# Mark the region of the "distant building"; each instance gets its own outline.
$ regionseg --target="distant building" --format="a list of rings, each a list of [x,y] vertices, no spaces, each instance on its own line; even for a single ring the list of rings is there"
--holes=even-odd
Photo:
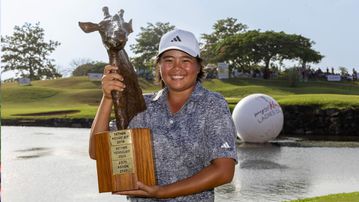
[[[19,78],[18,81],[19,84],[22,85],[31,85],[31,81],[30,78]]]
[[[325,76],[327,76],[327,81],[341,81],[341,76],[340,75],[330,74]]]
[[[218,63],[218,79],[228,79],[229,77],[229,68],[228,64],[224,63]]]
[[[103,74],[99,73],[88,73],[88,76],[89,80],[94,81],[100,81],[102,78]]]

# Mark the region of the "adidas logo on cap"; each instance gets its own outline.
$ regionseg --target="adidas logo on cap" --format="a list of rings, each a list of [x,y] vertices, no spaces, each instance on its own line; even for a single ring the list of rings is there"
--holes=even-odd
[[[158,55],[159,55],[168,50],[179,50],[184,52],[194,57],[200,57],[200,53],[199,44],[194,34],[188,31],[183,30],[179,29],[175,29],[175,30],[170,31],[163,35],[161,38],[159,46],[159,51]]]
[[[177,36],[170,41],[172,42],[176,42],[174,41],[178,42],[177,41],[181,42],[181,40],[179,36]]]

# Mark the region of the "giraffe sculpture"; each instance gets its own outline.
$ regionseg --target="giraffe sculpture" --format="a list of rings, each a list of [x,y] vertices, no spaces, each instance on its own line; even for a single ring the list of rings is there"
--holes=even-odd
[[[128,39],[128,35],[133,32],[132,27],[132,18],[129,22],[125,22],[123,18],[124,10],[122,9],[116,14],[112,16],[110,14],[107,7],[103,7],[104,19],[98,23],[86,22],[79,22],[80,28],[86,33],[97,31],[100,33],[103,44],[107,51],[109,59],[109,63],[118,67],[117,73],[121,74],[124,78],[124,83],[127,87],[122,91],[113,91],[111,92],[114,105],[114,111],[116,119],[116,125],[118,130],[126,129],[131,119],[137,114],[145,110],[146,107],[141,88],[139,87],[137,76],[133,67],[124,48]]]

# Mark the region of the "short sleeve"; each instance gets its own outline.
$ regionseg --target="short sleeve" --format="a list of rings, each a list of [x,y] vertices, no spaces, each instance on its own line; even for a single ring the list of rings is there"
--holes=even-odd
[[[206,122],[206,133],[208,137],[207,145],[209,150],[208,161],[211,161],[218,158],[233,158],[237,163],[238,161],[236,146],[236,131],[229,108],[227,103],[223,97],[218,95],[216,99],[210,100],[209,105],[209,111],[208,116]]]

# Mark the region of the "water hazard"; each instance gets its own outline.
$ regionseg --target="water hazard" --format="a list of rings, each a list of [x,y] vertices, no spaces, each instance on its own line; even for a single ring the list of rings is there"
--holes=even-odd
[[[97,188],[96,166],[94,161],[88,158],[88,143],[89,129],[30,127],[2,127],[2,200],[15,202],[19,201],[80,201],[126,201],[126,197],[108,194],[99,194]],[[335,193],[359,191],[359,147],[352,143],[348,148],[345,143],[336,148],[333,144],[321,144],[319,148],[315,142],[309,142],[305,147],[298,144],[283,144],[279,142],[275,144],[254,145],[246,144],[238,145],[239,162],[236,168],[236,175],[232,183],[216,188],[216,201],[281,201]]]

